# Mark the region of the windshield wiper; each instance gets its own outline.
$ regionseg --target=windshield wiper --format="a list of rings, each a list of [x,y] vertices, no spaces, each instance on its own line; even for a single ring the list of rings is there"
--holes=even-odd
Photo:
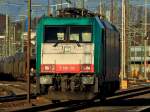
[[[81,48],[81,46],[79,42],[80,41],[74,40],[70,40],[70,42],[75,42],[79,48],[80,46]]]
[[[52,46],[55,47],[59,44],[59,41],[58,41]]]

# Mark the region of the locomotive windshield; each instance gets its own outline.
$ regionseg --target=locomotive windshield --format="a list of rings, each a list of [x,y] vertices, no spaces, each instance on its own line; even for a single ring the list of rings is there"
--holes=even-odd
[[[91,26],[45,26],[44,38],[44,42],[46,43],[53,42],[67,42],[65,41],[70,42],[91,42],[92,40],[92,31]]]
[[[70,36],[69,36],[71,41],[72,40],[73,40],[81,42],[91,42],[91,35],[92,37],[91,31],[91,27],[89,26],[70,26]]]
[[[45,36],[44,41],[45,43],[50,42],[63,41],[65,40],[66,31],[66,27],[62,26],[56,26],[58,27],[54,26],[56,27],[49,26],[45,26],[45,31],[44,38]]]

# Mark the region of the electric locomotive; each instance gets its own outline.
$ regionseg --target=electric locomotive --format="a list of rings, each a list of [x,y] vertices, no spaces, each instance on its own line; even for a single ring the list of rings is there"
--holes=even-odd
[[[115,26],[104,20],[100,18],[94,14],[86,10],[75,9],[70,7],[69,9],[65,9],[60,11],[60,17],[43,17],[39,22],[37,27],[36,54],[36,63],[37,85],[37,92],[47,92],[51,98],[54,100],[69,99],[73,100],[90,99],[97,97],[103,99],[107,96],[114,93],[115,91],[119,89],[119,84],[120,62],[120,39],[119,32]]]

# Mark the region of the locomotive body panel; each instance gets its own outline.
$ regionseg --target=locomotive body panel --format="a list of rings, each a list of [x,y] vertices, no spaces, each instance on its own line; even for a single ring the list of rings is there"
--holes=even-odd
[[[49,44],[44,43],[43,45],[42,43],[41,61],[41,73],[76,73],[88,72],[93,73],[94,71],[94,46],[92,43],[84,44],[85,43],[80,44],[80,47],[77,46],[76,43],[72,43],[68,44],[64,43],[60,43],[57,47],[54,47],[54,43],[47,43]]]

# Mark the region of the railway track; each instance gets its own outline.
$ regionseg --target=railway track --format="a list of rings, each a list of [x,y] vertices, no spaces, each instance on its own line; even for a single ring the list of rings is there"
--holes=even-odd
[[[26,83],[27,82],[16,82],[12,81],[14,82],[2,81],[0,84],[0,88],[3,88],[8,91],[12,91],[13,93],[17,95],[24,94],[25,94],[27,90]],[[34,88],[36,88],[35,84],[31,84],[31,89],[33,93],[36,89]]]
[[[108,97],[106,101],[104,102],[99,102],[101,101],[96,99],[94,100],[78,101],[69,101],[57,103],[55,104],[49,103],[41,105],[35,106],[30,107],[21,109],[13,110],[13,111],[17,112],[26,111],[30,112],[35,111],[49,111],[53,112],[64,111],[75,111],[86,108],[98,106],[102,106],[115,105],[124,105],[119,102],[122,102],[127,105],[127,103],[129,103],[130,106],[130,103],[128,102],[126,102],[126,99],[130,98],[134,96],[142,95],[148,93],[150,93],[150,87],[139,87],[141,88],[137,88],[129,90],[121,91],[117,92],[114,96]],[[148,103],[145,105],[149,105],[150,103],[150,102],[146,102]],[[145,112],[143,109],[141,112]]]
[[[150,87],[146,86],[148,87],[139,88],[134,90],[119,92],[114,95],[114,96],[107,98],[109,100],[120,100],[133,97],[136,96],[140,96],[138,95],[150,93]]]
[[[21,82],[13,82],[5,81],[1,81],[0,84],[0,88],[4,90],[2,91],[5,91],[9,94],[1,96],[0,97],[0,103],[6,102],[10,102],[20,100],[25,100],[27,95],[27,91],[26,93],[27,90],[25,86],[26,86],[25,83]],[[31,98],[36,98],[36,95],[34,94],[35,88],[32,84]]]
[[[8,96],[0,97],[0,103],[6,102],[10,102],[19,100],[23,100],[27,99],[27,94],[23,94],[21,95],[12,95]],[[35,94],[31,94],[31,99],[35,99],[37,96]]]
[[[15,95],[13,92],[11,95],[0,97],[0,101],[1,103],[4,102],[9,102],[19,100],[25,100],[27,95],[28,94]],[[117,91],[119,92],[115,93],[115,96],[120,95],[120,96],[123,95],[125,95],[121,97],[126,97],[124,96],[127,95],[127,94],[132,92],[139,91],[147,90],[149,87],[140,87],[138,88],[132,89],[121,91]],[[35,94],[31,94],[31,98],[36,98],[37,96]],[[120,97],[118,96],[117,98],[119,99]]]

